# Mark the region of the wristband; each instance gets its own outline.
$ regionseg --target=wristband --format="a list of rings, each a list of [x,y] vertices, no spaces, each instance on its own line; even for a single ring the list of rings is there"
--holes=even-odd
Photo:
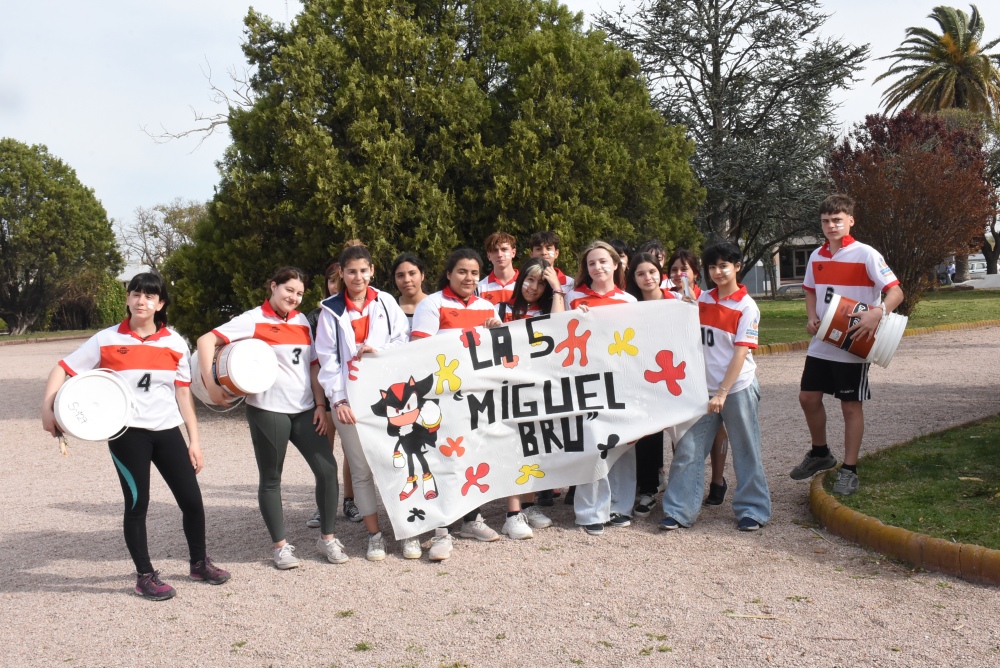
[[[727,388],[719,387],[716,392],[716,394],[721,393],[719,392],[728,394],[728,390]]]
[[[561,295],[565,295],[565,292],[561,290],[554,290],[553,292],[554,296],[556,294]]]
[[[343,405],[347,405],[349,400],[343,399],[333,404],[333,408],[337,408]]]

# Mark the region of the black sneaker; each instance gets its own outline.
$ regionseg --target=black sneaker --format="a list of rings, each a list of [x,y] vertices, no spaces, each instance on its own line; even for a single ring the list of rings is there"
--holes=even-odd
[[[677,520],[671,517],[667,516],[659,522],[658,526],[660,530],[665,531],[670,531],[675,530],[681,528],[681,526]]]
[[[727,481],[723,478],[723,482],[720,486],[714,483],[710,483],[709,493],[704,502],[705,505],[710,505],[714,506],[721,505],[724,501],[728,488]]]
[[[824,457],[813,457],[811,453],[807,453],[802,462],[792,469],[789,475],[793,480],[803,480],[811,477],[821,471],[833,468],[837,463],[836,457],[831,454]]]
[[[737,526],[737,530],[744,532],[752,532],[760,530],[764,525],[749,517],[744,517],[739,520]]]
[[[363,518],[361,517],[360,512],[355,503],[353,498],[345,498],[343,504],[343,511],[345,518],[352,522],[361,522]]]
[[[553,490],[546,490],[538,493],[536,496],[536,503],[538,506],[549,507],[553,506],[555,496]]]
[[[612,513],[609,521],[605,524],[609,527],[627,527],[631,525],[631,519],[629,516],[616,513]]]
[[[641,518],[647,517],[651,514],[652,510],[655,505],[655,497],[649,494],[641,494],[638,502],[634,509],[634,515]]]
[[[603,535],[605,530],[603,524],[597,523],[598,524],[582,525],[582,527],[588,535]]]

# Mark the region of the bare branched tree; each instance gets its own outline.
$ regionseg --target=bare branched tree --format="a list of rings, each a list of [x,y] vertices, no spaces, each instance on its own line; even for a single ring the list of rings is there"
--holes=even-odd
[[[227,71],[232,87],[228,91],[215,84],[212,78],[212,69],[207,60],[201,70],[209,85],[211,103],[216,107],[221,107],[225,110],[214,113],[203,113],[190,106],[196,126],[187,130],[177,132],[169,130],[160,123],[160,133],[149,130],[147,126],[142,126],[141,130],[157,143],[162,144],[174,140],[194,136],[201,136],[193,151],[197,149],[207,139],[217,132],[227,128],[231,111],[235,108],[246,109],[252,107],[253,101],[250,72],[246,67],[239,71],[234,67]]]
[[[179,248],[190,243],[197,223],[207,214],[206,204],[193,201],[184,201],[179,198],[168,204],[159,204],[150,208],[137,207],[134,213],[134,219],[129,225],[115,220],[115,228],[120,245],[130,260],[147,265],[160,272],[166,259]]]

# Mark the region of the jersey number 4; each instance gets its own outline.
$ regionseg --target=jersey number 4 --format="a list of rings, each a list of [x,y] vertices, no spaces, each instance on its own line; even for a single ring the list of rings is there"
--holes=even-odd
[[[137,387],[142,389],[146,392],[149,392],[151,381],[151,373],[145,373],[140,379],[137,384]]]

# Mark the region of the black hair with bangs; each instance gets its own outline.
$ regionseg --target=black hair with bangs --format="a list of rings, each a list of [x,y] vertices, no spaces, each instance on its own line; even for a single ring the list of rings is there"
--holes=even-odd
[[[145,295],[157,295],[164,306],[154,314],[154,323],[157,329],[167,326],[167,308],[170,302],[168,295],[166,282],[159,274],[148,272],[135,275],[130,281],[127,287],[127,293],[139,292]],[[131,318],[131,312],[126,305],[127,316]]]

